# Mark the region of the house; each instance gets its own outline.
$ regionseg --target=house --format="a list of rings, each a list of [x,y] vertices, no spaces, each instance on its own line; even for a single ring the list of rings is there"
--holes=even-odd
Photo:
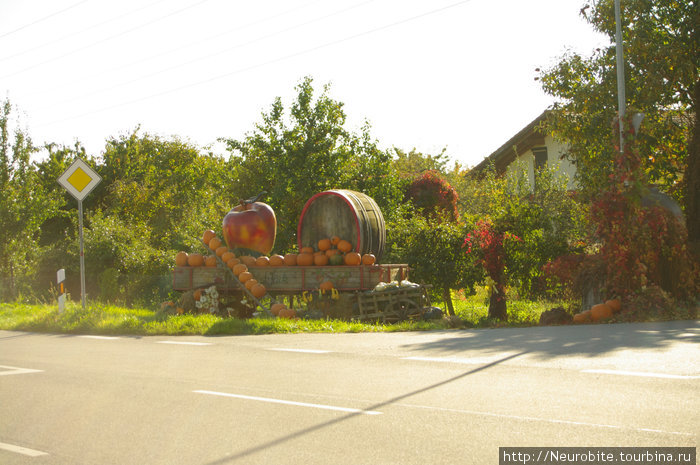
[[[567,145],[558,141],[541,129],[549,111],[545,111],[536,118],[490,155],[472,169],[469,174],[477,176],[482,173],[493,163],[498,174],[503,174],[520,166],[525,166],[529,176],[530,182],[534,187],[535,169],[546,166],[554,167],[567,176],[569,189],[574,189],[576,185],[574,179],[576,168],[565,156]]]

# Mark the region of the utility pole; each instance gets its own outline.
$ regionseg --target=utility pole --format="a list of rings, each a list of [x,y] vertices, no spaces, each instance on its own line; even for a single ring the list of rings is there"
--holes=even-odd
[[[616,43],[616,60],[617,80],[618,102],[619,143],[619,149],[620,153],[624,153],[624,138],[623,119],[625,115],[626,98],[625,91],[624,62],[621,23],[621,15],[620,0],[615,0]]]

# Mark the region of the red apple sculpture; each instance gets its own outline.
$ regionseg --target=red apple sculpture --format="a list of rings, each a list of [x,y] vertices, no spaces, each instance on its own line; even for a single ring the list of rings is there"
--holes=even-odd
[[[273,247],[275,239],[277,226],[276,219],[273,209],[269,205],[258,201],[265,193],[265,191],[257,196],[247,200],[243,200],[226,215],[223,220],[223,237],[229,249],[243,248],[252,250],[265,255],[269,254]]]

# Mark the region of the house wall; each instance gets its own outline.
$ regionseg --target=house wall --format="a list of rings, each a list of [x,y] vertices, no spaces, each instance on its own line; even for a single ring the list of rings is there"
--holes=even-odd
[[[577,188],[574,178],[576,171],[576,167],[567,158],[563,157],[566,151],[566,145],[555,140],[551,135],[547,135],[544,142],[547,149],[547,166],[556,168],[556,170],[567,176],[567,189],[572,190]],[[527,169],[530,185],[534,186],[535,157],[532,150],[530,149],[518,157],[517,161],[510,164],[507,169],[509,173],[521,166],[525,166]]]

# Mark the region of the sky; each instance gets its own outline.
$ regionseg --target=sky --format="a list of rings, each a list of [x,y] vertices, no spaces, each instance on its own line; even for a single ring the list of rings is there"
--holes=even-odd
[[[344,103],[348,129],[357,133],[366,121],[371,125],[371,134],[383,149],[415,150],[428,154],[444,153],[463,166],[475,166],[551,105],[554,99],[542,92],[535,69],[552,67],[567,50],[587,55],[610,41],[597,33],[578,15],[584,0],[118,0],[0,0],[0,100],[9,99],[16,109],[20,124],[37,144],[48,142],[72,145],[78,140],[93,157],[103,153],[106,139],[129,134],[136,129],[165,138],[174,136],[226,156],[218,138],[243,139],[279,96],[287,109],[296,96],[295,86],[306,76],[312,76],[317,93],[329,83],[329,97]]]

